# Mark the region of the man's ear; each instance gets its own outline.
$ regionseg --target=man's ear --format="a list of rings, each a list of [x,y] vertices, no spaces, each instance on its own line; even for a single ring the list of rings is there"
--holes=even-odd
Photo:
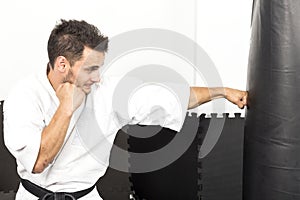
[[[55,65],[56,68],[59,72],[64,73],[67,71],[67,70],[69,63],[67,59],[63,56],[59,56],[56,58]]]

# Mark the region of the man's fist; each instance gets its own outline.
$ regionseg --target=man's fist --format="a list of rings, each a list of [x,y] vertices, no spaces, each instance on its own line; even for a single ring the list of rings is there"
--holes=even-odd
[[[225,98],[229,101],[235,104],[240,108],[245,108],[243,107],[248,105],[247,104],[248,92],[230,88],[225,88]]]
[[[86,95],[82,89],[73,84],[67,82],[62,84],[57,88],[56,93],[62,107],[63,106],[66,110],[67,111],[73,113],[81,104],[85,98]]]

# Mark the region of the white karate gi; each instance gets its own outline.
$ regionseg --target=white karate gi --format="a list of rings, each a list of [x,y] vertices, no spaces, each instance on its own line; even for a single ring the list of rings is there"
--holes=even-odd
[[[45,73],[39,73],[23,80],[13,89],[4,103],[4,137],[6,146],[16,159],[18,173],[21,178],[26,179],[42,187],[55,192],[74,192],[88,188],[95,184],[100,177],[103,176],[108,166],[109,154],[116,135],[119,129],[126,124],[135,124],[139,123],[148,125],[162,123],[149,117],[153,105],[159,105],[164,108],[164,124],[159,124],[165,127],[178,131],[180,130],[185,119],[180,112],[182,108],[170,94],[157,86],[149,86],[137,96],[132,99],[128,108],[131,112],[127,117],[115,110],[112,104],[114,96],[114,90],[117,82],[109,79],[102,79],[100,83],[94,85],[91,93],[87,96],[86,100],[75,112],[72,117],[62,148],[51,164],[41,174],[33,174],[32,170],[38,155],[41,139],[41,133],[44,127],[48,125],[59,104],[59,101]],[[21,183],[16,196],[16,200],[32,200],[37,198],[24,189]],[[83,200],[101,200],[96,188],[81,199]],[[95,144],[97,148],[90,148]],[[188,98],[185,103],[187,108]],[[102,155],[94,155],[99,153],[100,151]]]

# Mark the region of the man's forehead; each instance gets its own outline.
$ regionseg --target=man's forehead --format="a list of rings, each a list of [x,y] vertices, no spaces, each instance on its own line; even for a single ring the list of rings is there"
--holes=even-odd
[[[105,53],[103,52],[101,52],[93,50],[92,51],[88,51],[90,52],[86,54],[85,57],[84,63],[87,65],[97,65],[102,66],[104,62],[105,57]]]

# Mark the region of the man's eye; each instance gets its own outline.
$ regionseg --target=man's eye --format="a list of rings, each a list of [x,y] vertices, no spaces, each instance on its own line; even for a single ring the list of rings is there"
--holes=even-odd
[[[94,67],[86,68],[87,73],[88,72],[92,72],[98,70],[100,68],[97,66],[92,66]]]
[[[88,68],[85,70],[89,73],[90,73],[96,70],[97,69],[92,68]]]

